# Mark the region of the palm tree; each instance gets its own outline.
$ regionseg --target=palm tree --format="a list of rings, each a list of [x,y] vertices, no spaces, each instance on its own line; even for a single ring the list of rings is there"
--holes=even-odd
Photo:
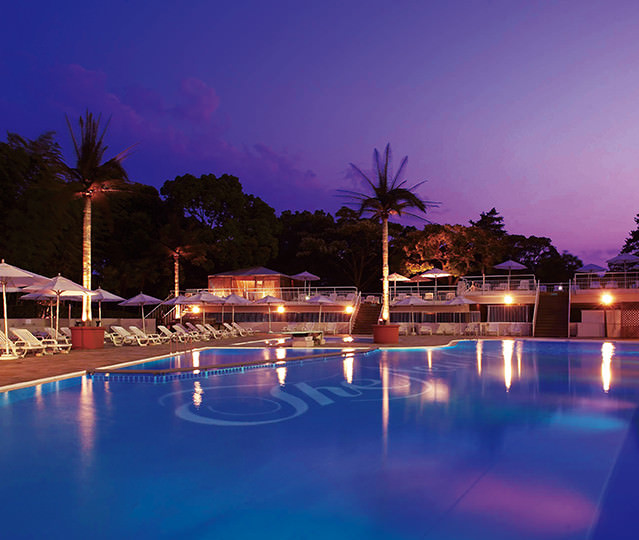
[[[77,195],[84,199],[83,218],[82,283],[85,288],[91,289],[91,213],[93,200],[110,191],[117,191],[128,179],[127,174],[120,162],[129,154],[131,147],[103,163],[104,155],[108,147],[104,143],[104,139],[110,120],[106,124],[101,132],[100,128],[101,114],[96,119],[90,112],[86,111],[85,116],[79,118],[79,139],[74,133],[69,118],[65,115],[68,127],[73,143],[76,160],[76,167],[67,167],[67,173],[70,179],[79,183],[79,190]],[[90,300],[83,298],[82,320],[87,321],[91,319]]]
[[[424,181],[407,188],[405,180],[401,180],[408,158],[404,157],[395,175],[390,170],[391,153],[390,144],[386,145],[383,162],[378,151],[374,150],[373,160],[374,178],[366,174],[358,167],[351,163],[350,165],[365,182],[369,190],[369,194],[346,190],[338,190],[345,196],[349,198],[357,205],[360,216],[367,213],[382,223],[382,269],[383,289],[382,320],[385,325],[389,320],[389,284],[388,277],[389,273],[388,254],[388,221],[391,215],[401,216],[403,214],[421,217],[406,210],[415,208],[424,214],[429,207],[437,206],[437,203],[422,200],[415,192]]]

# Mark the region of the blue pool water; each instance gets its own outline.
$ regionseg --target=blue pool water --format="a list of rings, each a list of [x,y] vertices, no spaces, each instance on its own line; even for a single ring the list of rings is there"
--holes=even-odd
[[[633,344],[570,343],[511,341],[460,342],[456,347],[377,351],[353,357],[294,362],[282,367],[166,383],[139,383],[78,379],[0,395],[0,514],[1,538],[52,538],[379,539],[636,539],[639,478],[639,346]],[[215,351],[198,355],[199,363],[235,362],[239,353],[259,359],[276,351]]]

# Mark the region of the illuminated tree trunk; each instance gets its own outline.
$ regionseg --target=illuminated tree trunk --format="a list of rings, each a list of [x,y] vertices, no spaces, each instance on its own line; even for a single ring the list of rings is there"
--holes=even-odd
[[[388,257],[389,253],[388,242],[388,218],[384,217],[382,219],[382,270],[383,290],[382,313],[383,324],[389,323],[389,283],[388,279],[389,273],[389,266]]]
[[[84,200],[83,223],[83,245],[82,264],[82,284],[84,288],[91,289],[91,204],[92,202],[90,194],[84,194]],[[90,321],[92,317],[91,312],[91,303],[89,297],[83,295],[82,318],[83,321]]]
[[[177,297],[179,296],[179,256],[178,252],[173,254],[174,262],[174,296]],[[175,314],[176,318],[180,318],[180,310],[181,306],[177,305],[175,307]]]

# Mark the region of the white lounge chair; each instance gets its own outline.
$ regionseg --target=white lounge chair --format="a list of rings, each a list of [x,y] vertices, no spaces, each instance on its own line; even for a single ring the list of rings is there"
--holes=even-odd
[[[156,333],[146,333],[142,331],[142,330],[135,326],[130,326],[129,331],[137,338],[142,339],[146,339],[149,344],[160,344],[164,343],[169,340],[165,337],[161,336]]]
[[[127,330],[123,327],[119,326],[111,326],[111,328],[117,335],[123,339],[123,344],[128,345],[132,345],[147,346],[149,341],[148,338],[141,338],[136,336]]]
[[[203,336],[199,332],[195,332],[191,330],[189,330],[179,323],[175,323],[173,326],[174,331],[175,331],[179,334],[190,337],[191,340],[195,340],[199,341],[203,340]]]
[[[233,327],[237,329],[241,336],[243,331],[244,332],[248,335],[252,335],[256,333],[252,328],[246,326],[242,326],[237,323],[235,321],[231,323]]]
[[[16,329],[18,328],[9,330],[16,336],[16,344],[19,344],[29,352],[34,352],[36,355],[41,354],[52,354],[57,352],[57,345],[55,341],[48,338],[40,340],[27,329]]]
[[[419,335],[431,335],[433,334],[433,330],[431,325],[427,325],[423,324],[419,326],[419,330],[418,331]]]
[[[217,329],[210,324],[208,323],[203,323],[203,326],[212,334],[215,339],[219,339],[229,337],[230,335],[226,329],[222,330],[223,329]]]
[[[45,327],[44,331],[46,335],[57,343],[58,352],[64,353],[68,353],[71,349],[72,345],[72,341],[63,334],[59,332],[56,333],[55,329],[50,327]]]
[[[8,348],[10,356],[20,357],[24,357],[28,351],[21,344],[13,341],[6,336],[3,331],[0,331],[0,346],[3,348],[0,352],[3,356]]]
[[[212,335],[207,329],[202,330],[193,324],[189,322],[185,322],[184,324],[186,327],[187,331],[192,332],[190,333],[198,334],[202,340],[210,341],[209,340],[214,339]]]
[[[233,337],[237,337],[242,335],[239,331],[228,323],[224,322],[222,324]]]
[[[176,332],[173,332],[163,325],[157,325],[157,329],[158,329],[160,333],[170,340],[175,342],[180,341],[178,342],[183,342],[192,341],[191,337],[185,334],[180,334]]]

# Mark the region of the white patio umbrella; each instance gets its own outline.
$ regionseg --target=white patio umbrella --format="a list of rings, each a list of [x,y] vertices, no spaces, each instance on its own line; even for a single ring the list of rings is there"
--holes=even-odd
[[[271,304],[277,304],[281,305],[285,304],[285,300],[269,295],[268,295],[255,301],[256,304],[268,304],[268,328],[269,334],[271,331]]]
[[[594,264],[590,263],[583,266],[578,269],[577,268],[577,272],[588,273],[595,273],[606,272],[606,269],[596,264]]]
[[[312,297],[307,301],[310,303],[318,304],[319,308],[318,323],[321,324],[322,305],[326,305],[335,304],[335,302],[329,298],[323,295],[316,295]]]
[[[119,303],[119,305],[124,306],[140,306],[142,318],[143,332],[145,332],[145,320],[144,305],[154,305],[161,304],[163,300],[141,293],[131,298]]]
[[[495,269],[504,270],[508,270],[508,289],[510,286],[510,279],[512,270],[524,270],[527,268],[522,264],[512,260],[508,260],[504,262],[494,266]]]
[[[393,296],[395,296],[396,292],[396,282],[401,281],[409,281],[409,278],[398,273],[393,273],[388,276],[388,280],[389,282],[393,282]],[[380,278],[381,281],[384,278]]]
[[[60,298],[63,296],[77,299],[78,296],[92,296],[94,292],[58,274],[59,275],[45,282],[38,283],[37,285],[27,287],[28,290],[43,294],[55,294],[56,298],[56,321],[55,328],[57,336],[59,329],[59,312]]]
[[[232,309],[232,322],[234,322],[234,307],[237,305],[242,305],[251,304],[251,301],[244,297],[240,296],[236,294],[231,294],[226,297],[224,297],[224,301],[223,305],[231,305]]]
[[[639,257],[629,253],[622,253],[606,261],[610,266],[622,266],[625,273],[628,266],[632,266],[639,263]]]
[[[320,280],[320,277],[313,274],[307,271],[305,271],[292,276],[290,277],[294,279],[302,281],[304,282],[304,288],[306,291],[306,286],[307,282],[317,281]],[[309,290],[310,292],[310,288],[309,286]]]
[[[437,279],[441,277],[448,277],[452,275],[452,274],[448,272],[435,267],[423,273],[413,277],[410,281],[414,281],[418,282],[430,279],[435,279],[435,298],[437,295]]]
[[[3,307],[4,327],[4,332],[8,340],[8,321],[6,295],[8,288],[25,286],[46,280],[43,276],[30,272],[8,264],[3,259],[0,265],[0,282],[2,286]],[[7,359],[16,357],[10,353],[8,341],[5,345],[4,353],[0,354],[0,358]]]

